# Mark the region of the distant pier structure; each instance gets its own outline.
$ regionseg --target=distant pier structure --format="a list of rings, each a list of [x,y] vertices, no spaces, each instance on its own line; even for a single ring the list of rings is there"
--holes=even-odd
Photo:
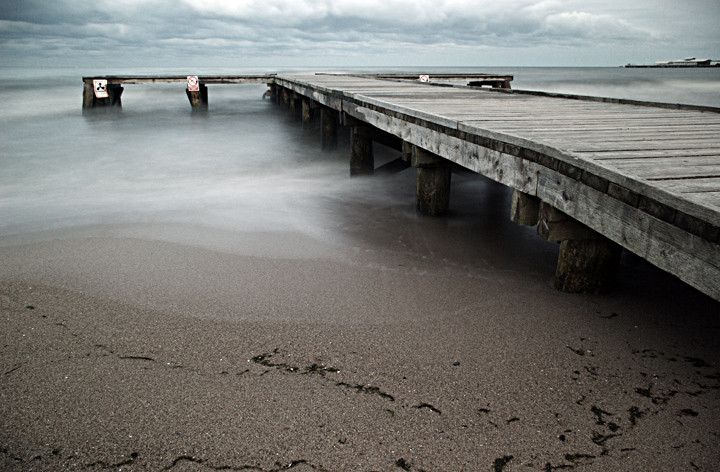
[[[338,126],[350,128],[349,175],[370,176],[375,172],[374,141],[398,150],[397,169],[416,168],[416,209],[422,215],[441,217],[448,213],[453,170],[462,168],[487,177],[513,189],[509,218],[519,225],[534,226],[540,238],[560,244],[554,285],[565,292],[600,293],[611,289],[623,250],[629,250],[720,302],[720,108],[514,90],[508,89],[512,76],[473,76],[310,74],[301,75],[275,74],[262,76],[206,77],[84,77],[84,111],[99,106],[119,106],[123,83],[184,83],[193,109],[207,107],[207,94],[201,86],[213,83],[268,83],[268,94],[276,103],[293,111],[305,125],[319,118],[322,148],[331,149],[337,145]]]
[[[720,67],[720,61],[708,59],[698,59],[694,57],[688,57],[688,58],[666,61],[658,61],[653,64],[643,65],[628,64],[623,67],[630,68],[689,68]]]
[[[124,89],[123,85],[172,84],[185,85],[185,90],[189,101],[193,109],[202,109],[208,107],[208,85],[272,83],[275,74],[266,74],[262,75],[241,75],[169,76],[97,76],[83,77],[84,88],[83,93],[83,110],[101,107],[122,107],[121,99]]]

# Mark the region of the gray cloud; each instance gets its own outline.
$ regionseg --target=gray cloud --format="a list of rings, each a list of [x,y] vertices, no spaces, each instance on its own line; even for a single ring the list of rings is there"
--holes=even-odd
[[[650,8],[664,3],[650,0],[635,0],[631,9],[625,2],[558,0],[521,0],[501,2],[485,0],[160,0],[54,0],[0,0],[0,54],[4,63],[48,62],[93,65],[98,58],[149,66],[181,61],[225,62],[229,58],[241,59],[246,63],[274,60],[277,64],[310,57],[317,63],[343,57],[343,63],[378,64],[382,54],[417,62],[455,59],[457,65],[472,65],[482,58],[526,56],[529,50],[564,52],[571,62],[583,56],[590,65],[608,56],[607,49],[624,50],[630,55],[637,51],[657,51],[654,60],[675,56],[684,43],[688,47],[705,49],[691,54],[717,55],[719,41],[715,26],[716,17],[708,21],[707,16],[719,13],[715,2],[694,0],[687,13]],[[665,27],[670,18],[677,18],[676,25],[686,25],[681,30]],[[693,15],[696,21],[683,23],[686,15]],[[628,60],[644,59],[630,56]]]

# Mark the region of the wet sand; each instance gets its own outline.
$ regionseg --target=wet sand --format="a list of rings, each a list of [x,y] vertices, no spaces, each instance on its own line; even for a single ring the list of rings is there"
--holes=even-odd
[[[477,261],[463,260],[457,251],[383,251],[379,242],[387,233],[367,231],[362,242],[323,248],[323,243],[292,233],[234,235],[254,256],[153,238],[146,228],[100,227],[70,230],[33,239],[7,239],[0,249],[0,374],[0,468],[6,470],[511,471],[714,470],[720,458],[720,394],[719,305],[633,257],[625,257],[618,289],[610,296],[567,295],[551,289],[551,275],[513,257],[502,244],[482,250],[488,271]],[[222,238],[217,230],[178,226],[153,229],[198,238]],[[405,229],[396,229],[386,246],[401,245]],[[263,249],[285,247],[284,257],[271,257]],[[420,218],[418,225],[438,225]]]

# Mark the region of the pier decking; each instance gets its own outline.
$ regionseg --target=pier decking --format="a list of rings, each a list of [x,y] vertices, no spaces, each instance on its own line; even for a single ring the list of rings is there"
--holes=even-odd
[[[425,214],[440,215],[448,209],[452,166],[461,166],[513,188],[511,219],[521,225],[537,225],[540,237],[561,243],[555,286],[566,291],[599,292],[609,287],[623,247],[673,274],[716,300],[720,300],[720,111],[709,107],[684,106],[465,87],[437,87],[402,78],[318,74],[314,75],[279,75],[265,79],[271,85],[273,97],[282,104],[302,107],[304,121],[313,117],[313,110],[320,109],[324,148],[333,146],[337,124],[351,126],[351,174],[373,173],[372,140],[402,149],[404,161],[418,169],[418,210]],[[502,89],[499,79],[493,85]]]

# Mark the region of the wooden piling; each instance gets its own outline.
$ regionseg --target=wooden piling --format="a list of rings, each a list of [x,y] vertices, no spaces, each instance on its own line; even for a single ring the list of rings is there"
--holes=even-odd
[[[451,177],[451,170],[450,163],[446,160],[417,146],[413,146],[411,161],[411,165],[417,169],[416,209],[421,215],[434,216],[441,216],[446,214],[449,208],[449,204]]]
[[[411,162],[412,158],[412,156],[413,144],[407,141],[403,141],[402,143],[401,154],[403,160],[409,163]]]
[[[280,97],[281,95],[281,101],[280,99],[281,104],[284,108],[288,108],[290,107],[291,93],[287,88],[283,87],[281,90]]]
[[[199,86],[199,91],[191,91],[186,88],[186,93],[188,97],[190,103],[193,110],[203,110],[208,108],[208,93],[207,86],[201,83]]]
[[[85,82],[83,88],[83,104],[82,106],[83,110],[88,109],[94,107],[95,95],[93,84]]]
[[[85,82],[83,88],[83,111],[98,107],[116,107],[121,108],[122,104],[121,97],[124,90],[122,86],[115,84],[108,84],[106,89],[108,94],[108,98],[98,98],[95,93],[93,82]]]
[[[604,293],[610,290],[614,284],[615,276],[620,262],[622,247],[600,234],[577,221],[546,203],[542,201],[539,213],[538,234],[546,240],[560,242],[560,248],[556,270],[554,284],[557,289],[566,292],[595,294]]]
[[[321,146],[323,150],[332,150],[337,148],[338,142],[338,133],[337,129],[338,125],[338,112],[330,108],[324,107],[321,110]]]
[[[293,112],[297,112],[300,108],[299,101],[299,97],[297,93],[293,91],[291,91],[289,95],[289,107]]]
[[[606,238],[587,240],[565,240],[561,242],[554,284],[557,289],[566,292],[596,294],[607,292],[613,287],[622,252],[622,247]]]
[[[532,196],[516,189],[513,190],[511,205],[510,219],[518,225],[529,226],[534,226],[538,224],[540,201],[537,197]]]
[[[351,147],[350,164],[350,175],[354,176],[371,175],[374,171],[374,164],[373,143],[365,126],[353,126],[351,129],[351,136],[350,143]]]
[[[279,103],[278,94],[279,91],[277,86],[273,83],[267,83],[267,89],[263,95],[263,98],[269,98],[271,102],[275,103]]]
[[[301,115],[302,125],[305,127],[309,127],[312,125],[316,118],[318,104],[312,100],[308,98],[301,98]]]

